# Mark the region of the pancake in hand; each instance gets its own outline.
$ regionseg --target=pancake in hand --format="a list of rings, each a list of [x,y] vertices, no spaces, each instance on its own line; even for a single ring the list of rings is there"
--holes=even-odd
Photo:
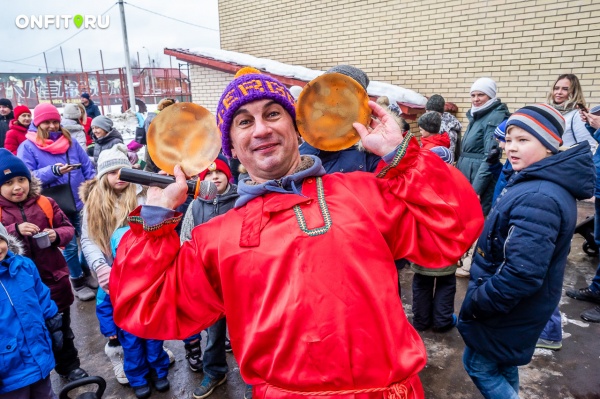
[[[369,97],[361,85],[353,79],[345,75],[337,73],[326,73],[314,79],[306,85],[300,94],[296,108],[296,122],[300,134],[306,142],[318,149],[328,151],[339,151],[350,147],[360,140],[360,136],[351,124],[357,122],[366,126],[370,121],[371,111],[368,105]]]

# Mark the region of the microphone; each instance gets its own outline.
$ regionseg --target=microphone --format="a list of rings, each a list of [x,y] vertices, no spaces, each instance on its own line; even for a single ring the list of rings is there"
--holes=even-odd
[[[164,188],[176,181],[175,177],[129,168],[122,168],[119,173],[119,179],[128,182],[148,186]],[[199,197],[205,200],[213,200],[217,194],[217,188],[215,184],[209,181],[191,180],[187,180],[187,184],[188,188],[187,193],[195,198]]]

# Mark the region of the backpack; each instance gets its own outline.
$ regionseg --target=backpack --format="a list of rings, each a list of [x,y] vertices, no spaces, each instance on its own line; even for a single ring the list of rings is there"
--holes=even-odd
[[[37,200],[36,203],[42,210],[46,216],[49,222],[50,227],[53,228],[53,218],[54,214],[52,205],[48,198],[42,195],[40,195]],[[0,222],[1,220],[2,212],[2,208],[0,206]]]

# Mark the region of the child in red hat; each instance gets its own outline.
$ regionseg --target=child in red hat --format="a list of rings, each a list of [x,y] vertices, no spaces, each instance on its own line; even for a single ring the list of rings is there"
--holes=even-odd
[[[30,109],[26,105],[21,105],[14,108],[13,112],[14,114],[14,119],[10,121],[5,141],[5,148],[12,152],[15,156],[17,153],[18,146],[26,139],[27,130],[32,120],[32,114]]]

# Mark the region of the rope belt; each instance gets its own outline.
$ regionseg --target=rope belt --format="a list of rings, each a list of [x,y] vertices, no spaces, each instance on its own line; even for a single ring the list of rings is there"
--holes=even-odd
[[[374,388],[354,389],[346,390],[324,391],[295,391],[270,385],[269,386],[285,393],[303,396],[329,396],[338,395],[359,394],[383,392],[385,399],[407,399],[408,397],[409,390],[406,384],[407,380],[391,384],[391,386]]]

